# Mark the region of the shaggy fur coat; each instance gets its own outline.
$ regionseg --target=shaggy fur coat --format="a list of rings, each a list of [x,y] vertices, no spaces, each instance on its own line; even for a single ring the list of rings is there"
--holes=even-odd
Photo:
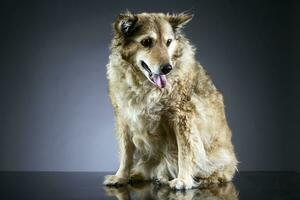
[[[195,58],[195,50],[182,33],[182,27],[191,19],[191,15],[183,13],[175,15],[156,13],[148,13],[134,14],[127,12],[119,16],[114,24],[114,35],[112,40],[111,51],[107,68],[107,76],[109,83],[109,94],[115,113],[117,137],[120,151],[120,166],[115,175],[106,176],[105,185],[125,185],[131,180],[155,180],[162,184],[168,184],[171,188],[180,189],[188,189],[204,184],[226,182],[231,180],[236,170],[237,162],[231,140],[231,132],[226,119],[222,94],[217,90],[208,74]],[[172,71],[167,75],[167,82],[164,88],[157,87],[147,78],[143,70],[139,65],[140,59],[147,59],[151,64],[163,60],[169,60],[173,67]],[[151,49],[145,49],[139,42],[144,37],[149,37],[148,32],[156,40]],[[172,38],[172,44],[167,48],[164,43],[167,37]]]

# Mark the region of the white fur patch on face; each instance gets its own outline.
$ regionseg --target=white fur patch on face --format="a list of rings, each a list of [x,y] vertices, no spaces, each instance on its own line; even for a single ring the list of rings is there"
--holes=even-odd
[[[175,40],[174,39],[174,33],[172,28],[169,23],[165,22],[163,26],[163,33],[162,35],[163,39],[165,42],[169,39]]]

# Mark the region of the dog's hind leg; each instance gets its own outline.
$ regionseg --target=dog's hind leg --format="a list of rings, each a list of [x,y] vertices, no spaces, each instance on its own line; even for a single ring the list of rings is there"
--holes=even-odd
[[[212,174],[208,177],[202,177],[200,176],[199,180],[198,180],[202,187],[203,186],[207,186],[211,184],[216,184],[223,183],[231,181],[236,171],[236,164],[232,163],[229,164],[218,170],[217,170]]]

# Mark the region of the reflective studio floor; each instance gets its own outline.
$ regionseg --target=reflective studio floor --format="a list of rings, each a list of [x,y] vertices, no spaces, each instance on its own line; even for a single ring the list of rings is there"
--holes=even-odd
[[[218,186],[213,186],[206,188],[183,191],[171,191],[168,187],[158,186],[152,183],[137,184],[118,188],[107,188],[102,185],[103,177],[109,173],[89,172],[0,172],[0,183],[1,199],[5,200],[14,199],[28,199],[32,200],[37,199],[50,199],[54,200],[61,199],[69,200],[70,199],[79,200],[83,199],[96,200],[116,199],[123,200],[152,200],[156,199],[165,200],[163,199],[174,200],[180,199],[189,200],[195,199],[206,200],[234,200],[238,199],[242,200],[247,199],[270,199],[274,200],[279,199],[300,200],[300,173],[284,172],[239,172],[235,177],[233,182]]]

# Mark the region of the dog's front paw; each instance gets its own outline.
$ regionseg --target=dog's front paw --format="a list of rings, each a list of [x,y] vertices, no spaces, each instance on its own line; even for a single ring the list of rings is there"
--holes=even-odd
[[[107,186],[114,186],[118,187],[119,186],[123,186],[127,184],[128,182],[128,178],[126,178],[114,175],[107,175],[109,176],[105,176],[105,180],[104,180],[103,184]]]
[[[193,182],[192,180],[190,181],[185,180],[180,178],[176,178],[174,179],[170,181],[169,180],[169,185],[171,189],[178,190],[191,189],[193,186]]]

